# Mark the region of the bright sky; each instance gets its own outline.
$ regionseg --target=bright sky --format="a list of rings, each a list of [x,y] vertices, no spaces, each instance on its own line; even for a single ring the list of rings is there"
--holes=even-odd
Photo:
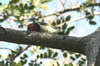
[[[97,25],[90,25],[86,19],[81,20],[74,22],[68,25],[69,26],[75,25],[76,28],[75,28],[75,30],[74,30],[70,33],[71,36],[78,36],[78,37],[85,36],[90,34],[93,33],[100,26],[100,22],[99,22],[100,21],[100,18],[98,16],[95,16],[95,18],[93,20],[95,20],[97,22]],[[58,2],[58,0],[53,0],[53,2],[50,3],[48,3],[49,6],[49,9],[47,11],[45,11],[45,14],[55,13],[56,10],[56,12],[59,11],[63,9],[62,5],[60,4],[60,2]],[[73,19],[76,19],[76,18],[82,17],[82,14],[76,12],[69,12],[65,14],[65,16],[69,14],[74,14],[74,15],[72,15],[72,17]],[[80,4],[86,1],[86,0],[77,0]],[[72,0],[73,2],[74,0]],[[56,4],[54,4],[56,2]],[[50,19],[49,17],[48,19]],[[69,1],[69,0],[66,0]],[[70,0],[71,1],[71,0]]]

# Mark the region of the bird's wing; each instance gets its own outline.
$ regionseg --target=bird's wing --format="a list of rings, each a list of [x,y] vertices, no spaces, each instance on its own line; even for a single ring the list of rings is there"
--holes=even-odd
[[[51,33],[57,33],[59,31],[50,26],[41,26],[42,31],[48,32]]]

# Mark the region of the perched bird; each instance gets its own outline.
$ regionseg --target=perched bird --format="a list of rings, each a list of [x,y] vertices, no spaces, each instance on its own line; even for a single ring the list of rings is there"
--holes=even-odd
[[[47,23],[41,22],[36,22],[38,23],[33,23],[28,25],[27,30],[32,31],[43,32],[56,33],[59,31],[51,26],[47,25]]]

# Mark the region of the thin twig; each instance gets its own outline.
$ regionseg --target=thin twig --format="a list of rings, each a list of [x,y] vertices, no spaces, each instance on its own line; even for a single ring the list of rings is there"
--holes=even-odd
[[[66,8],[64,6],[66,2],[63,3],[62,0],[60,0],[60,2],[64,9]]]
[[[72,20],[66,22],[66,24],[72,23],[76,21],[84,19],[92,15],[87,15],[89,16],[79,17],[81,18],[76,18]],[[59,27],[65,24],[63,23],[62,24],[55,26],[57,27]],[[100,12],[98,12],[93,15],[100,15]]]
[[[0,48],[1,49],[11,50],[12,52],[16,53],[18,52],[9,48]]]
[[[12,58],[10,61],[11,65],[10,63],[10,66],[13,66],[13,62],[15,59],[17,57],[23,52],[28,49],[31,45],[28,45],[27,47],[22,50],[18,51],[17,55],[16,55],[13,57]]]
[[[66,9],[62,11],[59,11],[55,13],[49,15],[43,16],[45,17],[54,15],[59,16],[61,14],[65,13],[66,12],[78,10],[80,7],[81,6],[76,6],[78,7],[69,8],[71,9]],[[86,7],[91,7],[96,6],[100,6],[100,3],[94,3],[86,5]]]

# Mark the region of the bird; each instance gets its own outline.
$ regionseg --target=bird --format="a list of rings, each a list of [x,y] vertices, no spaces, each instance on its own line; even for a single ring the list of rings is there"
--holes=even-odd
[[[44,22],[34,22],[36,23],[32,23],[28,25],[27,30],[30,31],[43,32],[55,33],[60,32],[58,30]]]

